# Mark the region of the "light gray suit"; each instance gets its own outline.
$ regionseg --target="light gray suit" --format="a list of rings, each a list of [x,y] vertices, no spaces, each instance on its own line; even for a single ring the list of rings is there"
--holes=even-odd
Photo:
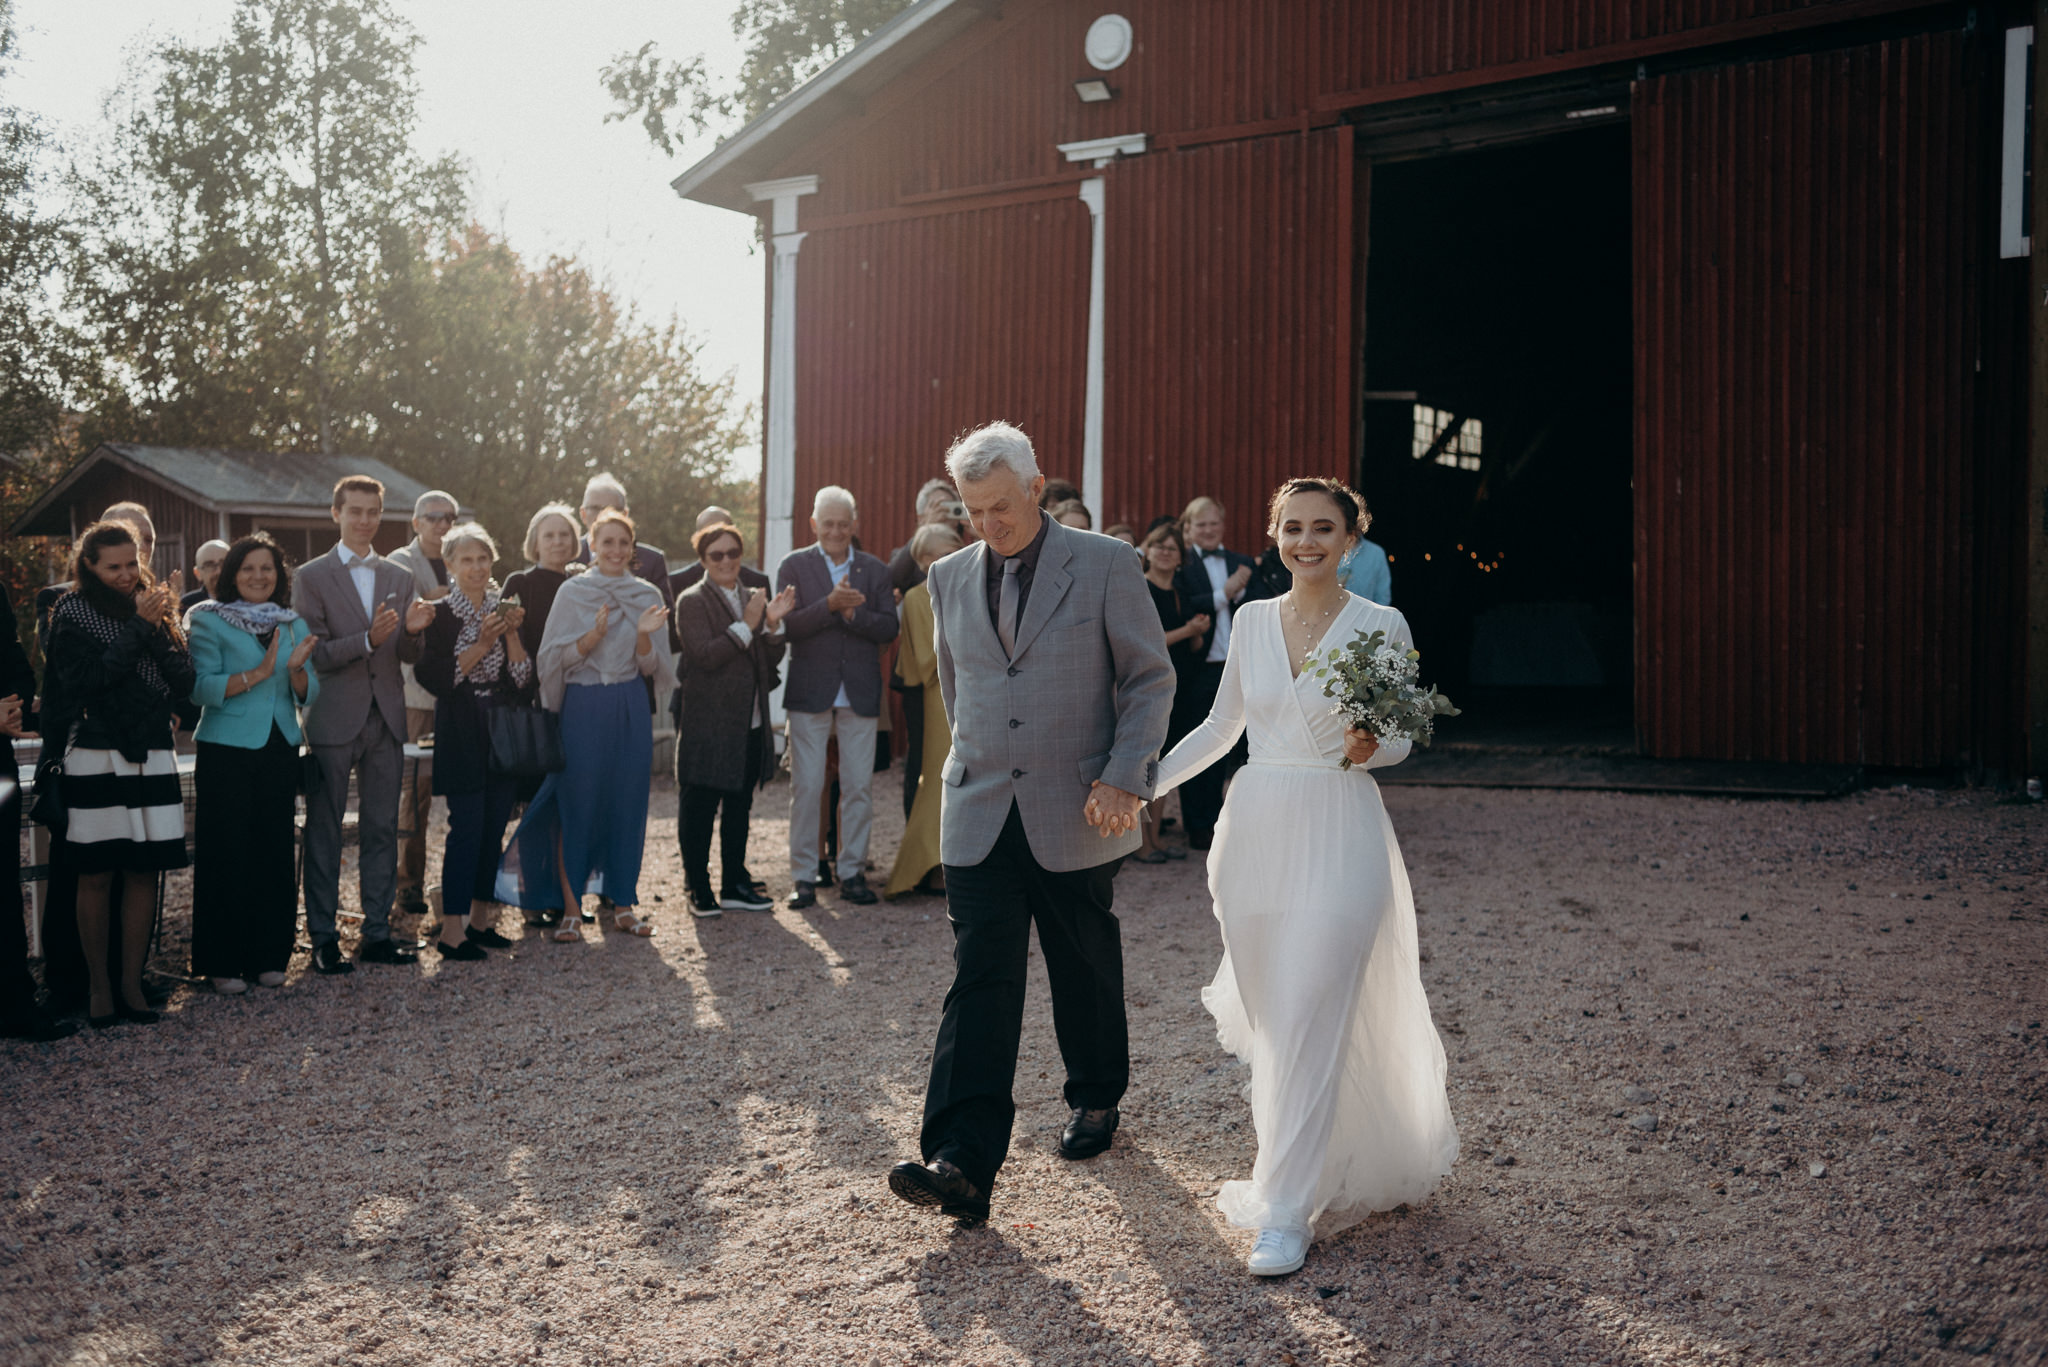
[[[1015,803],[1038,861],[1047,871],[1068,872],[1127,856],[1140,845],[1136,832],[1105,840],[1084,818],[1084,803],[1094,780],[1149,799],[1174,697],[1175,680],[1159,620],[1136,559],[1123,541],[1051,523],[1018,630],[1014,657],[1005,655],[987,608],[984,580],[989,552],[982,542],[933,563],[927,582],[933,605],[940,685],[952,728],[952,750],[943,771],[942,858],[946,865],[973,865],[987,857]]]
[[[293,576],[293,604],[318,640],[311,662],[321,681],[319,694],[305,712],[305,731],[320,768],[320,782],[307,801],[304,880],[308,935],[315,945],[335,942],[342,825],[351,771],[356,770],[359,802],[359,872],[365,943],[390,938],[389,917],[395,892],[397,830],[406,719],[401,664],[417,661],[423,640],[399,627],[373,651],[367,640],[370,624],[354,581],[337,548],[309,561]],[[373,606],[388,602],[401,618],[418,595],[412,573],[382,557],[374,565]]]
[[[1015,1112],[1012,1088],[1021,1031],[1030,929],[1035,923],[1047,971],[1069,1106],[1090,1110],[1116,1107],[1128,1085],[1129,1059],[1119,924],[1113,912],[1113,875],[1138,842],[1136,833],[1105,839],[1084,818],[1094,780],[1146,797],[1152,793],[1176,686],[1159,619],[1130,548],[1123,542],[1042,520],[1045,532],[1010,652],[1005,652],[991,618],[986,580],[990,554],[984,542],[933,563],[926,582],[934,607],[940,688],[952,723],[952,749],[943,771],[941,842],[957,967],[933,1053],[920,1144],[926,1160],[946,1158],[986,1196],[1007,1153]]]

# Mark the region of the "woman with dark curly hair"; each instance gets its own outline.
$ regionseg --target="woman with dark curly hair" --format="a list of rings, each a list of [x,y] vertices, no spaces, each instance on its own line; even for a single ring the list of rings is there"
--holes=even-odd
[[[57,601],[51,613],[43,710],[46,743],[61,754],[67,849],[78,873],[77,918],[89,981],[89,1023],[98,1029],[123,1022],[154,1023],[159,1015],[147,1008],[141,978],[154,912],[157,874],[186,865],[183,807],[173,746],[174,705],[189,696],[196,676],[177,617],[177,591],[156,581],[139,559],[136,534],[125,522],[100,522],[89,527],[78,542],[72,590]],[[111,886],[115,872],[125,873],[120,916],[121,983],[117,994],[108,969],[112,929]]]
[[[221,564],[214,597],[194,604],[185,618],[197,678],[191,696],[201,709],[196,741],[192,972],[211,979],[216,991],[230,996],[247,991],[249,979],[271,987],[282,986],[296,939],[298,894],[294,857],[294,808],[301,771],[299,710],[316,697],[319,683],[309,663],[316,642],[307,623],[291,607],[291,574],[285,555],[270,535],[260,532],[234,542]]]

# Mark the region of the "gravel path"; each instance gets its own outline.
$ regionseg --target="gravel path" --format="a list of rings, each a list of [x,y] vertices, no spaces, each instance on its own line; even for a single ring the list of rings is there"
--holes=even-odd
[[[1222,1054],[1195,997],[1219,957],[1199,864],[1128,867],[1121,879],[1136,1079],[1114,1151],[1082,1166],[1056,1159],[1059,1073],[1041,977],[1027,1019],[1016,1146],[989,1225],[965,1232],[889,1198],[880,1174],[913,1149],[925,1061],[947,979],[949,938],[940,901],[689,920],[673,850],[673,793],[658,793],[650,847],[660,935],[563,947],[530,939],[489,963],[311,978],[237,999],[184,993],[163,1024],[0,1052],[0,1364],[108,1363],[1446,1363],[2041,1362],[2048,1353],[2048,1045],[2048,883],[2040,846],[2048,813],[1975,794],[1882,791],[1823,805],[1404,787],[1387,794],[1415,878],[1428,984],[1446,1042],[1465,1151],[1451,1183],[1426,1207],[1374,1219],[1315,1249],[1299,1276],[1260,1284],[1241,1271],[1249,1236],[1224,1226],[1208,1198],[1254,1155],[1239,1066]],[[780,880],[781,822],[759,822],[753,867]],[[877,782],[878,850],[894,851],[894,789]]]

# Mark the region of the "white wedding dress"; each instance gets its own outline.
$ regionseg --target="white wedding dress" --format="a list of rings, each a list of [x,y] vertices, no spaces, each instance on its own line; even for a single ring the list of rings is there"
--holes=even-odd
[[[1203,999],[1223,1044],[1251,1068],[1247,1090],[1259,1147],[1251,1179],[1224,1184],[1217,1205],[1239,1227],[1311,1229],[1324,1236],[1372,1213],[1426,1198],[1450,1170],[1459,1146],[1446,1091],[1446,1060],[1420,979],[1414,904],[1395,834],[1369,770],[1401,761],[1413,743],[1386,744],[1364,768],[1342,769],[1344,722],[1312,677],[1292,677],[1281,623],[1282,601],[1251,602],[1235,614],[1223,680],[1211,715],[1163,760],[1159,796],[1221,758],[1248,729],[1250,759],[1231,785],[1208,860],[1209,881],[1226,953]],[[1319,656],[1363,630],[1384,629],[1395,642],[1412,640],[1401,613],[1352,595],[1314,651]]]

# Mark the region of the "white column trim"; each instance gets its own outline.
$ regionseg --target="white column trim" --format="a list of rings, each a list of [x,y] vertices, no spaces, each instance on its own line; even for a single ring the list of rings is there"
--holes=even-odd
[[[1109,518],[1103,500],[1104,468],[1104,434],[1103,430],[1106,288],[1105,178],[1095,177],[1082,182],[1078,191],[1091,216],[1091,246],[1085,400],[1082,492],[1085,501],[1099,529]]]
[[[771,302],[769,367],[764,422],[763,483],[765,524],[762,530],[762,564],[770,575],[794,545],[797,294],[797,259],[805,233],[797,230],[799,197],[816,192],[818,177],[800,176],[750,184],[744,188],[755,202],[771,202]]]
[[[1055,145],[1068,162],[1088,162],[1098,168],[1106,166],[1121,156],[1139,156],[1147,149],[1147,136],[1143,132]]]

